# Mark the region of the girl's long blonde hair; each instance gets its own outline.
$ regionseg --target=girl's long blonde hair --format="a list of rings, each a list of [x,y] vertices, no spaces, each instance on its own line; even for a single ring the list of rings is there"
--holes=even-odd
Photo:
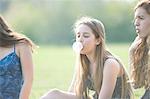
[[[135,43],[137,42],[140,40],[136,40],[135,41],[134,45],[133,43],[130,49],[130,54],[129,52],[130,57],[130,61],[131,75],[131,80],[134,87],[134,88],[138,88],[145,87],[146,89],[150,87],[150,76],[149,78],[150,74],[150,60],[149,56],[150,56],[148,53],[149,53],[150,42],[149,41],[150,38],[148,37],[144,37],[146,38],[141,39],[141,42],[139,43]],[[142,0],[136,5],[135,10],[135,12],[137,8],[142,7],[150,16],[150,0]]]
[[[102,82],[103,76],[104,63],[107,57],[111,55],[105,48],[105,29],[103,23],[98,20],[91,18],[87,17],[83,17],[75,23],[74,31],[76,32],[76,28],[77,29],[79,25],[83,24],[88,26],[93,31],[93,35],[94,33],[96,39],[99,38],[101,39],[101,42],[98,46],[97,44],[95,53],[96,57],[96,62],[97,66],[96,67],[96,72],[93,74],[92,79],[93,77],[94,86],[93,86],[97,93],[99,94],[99,93],[101,89]],[[88,59],[86,55],[80,54],[79,59],[77,63],[76,80],[74,89],[76,93],[80,98],[84,97],[85,99],[89,99],[88,87],[87,86],[85,83],[89,74],[89,66],[90,64]],[[127,83],[128,77],[125,73],[124,79],[123,77],[125,83],[122,86],[122,88],[127,88],[129,87],[125,87]],[[125,95],[124,92],[125,92],[124,90],[122,95]],[[131,90],[131,86],[130,85],[129,90]],[[123,97],[125,96],[121,96]]]

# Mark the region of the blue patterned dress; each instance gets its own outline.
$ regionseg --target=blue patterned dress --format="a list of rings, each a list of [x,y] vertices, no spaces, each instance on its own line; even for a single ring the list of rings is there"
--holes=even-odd
[[[14,47],[14,51],[9,54],[0,60],[0,99],[19,99],[19,94],[23,83],[23,79],[21,65],[20,59],[17,55],[15,51],[15,45]]]

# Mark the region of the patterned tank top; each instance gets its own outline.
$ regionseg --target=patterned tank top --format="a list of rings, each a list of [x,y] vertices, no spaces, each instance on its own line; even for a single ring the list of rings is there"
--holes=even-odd
[[[121,99],[122,85],[122,79],[123,78],[119,77],[117,79],[115,88],[111,99]],[[98,99],[98,93],[94,90],[93,86],[93,82],[90,76],[89,76],[86,82],[87,85],[89,90],[89,94],[94,98],[92,99]],[[126,96],[126,98],[124,99],[130,99],[130,96]]]
[[[122,99],[121,97],[122,95],[122,89],[123,79],[124,73],[122,76],[118,77],[116,83],[114,91],[111,99]],[[88,92],[90,95],[91,97],[92,95],[92,99],[98,99],[98,95],[99,95],[95,90],[93,86],[94,86],[92,77],[89,75],[85,83],[86,83],[87,89],[88,87]],[[128,93],[123,99],[130,99],[130,95]],[[113,57],[109,57],[106,59],[111,58],[112,58],[118,61],[120,65],[121,65],[119,61]],[[85,99],[84,96],[83,99]]]
[[[17,55],[15,51],[15,46],[14,44],[13,52],[10,53],[0,60],[0,99],[19,99],[19,94],[23,83],[23,79],[21,65],[20,59]]]

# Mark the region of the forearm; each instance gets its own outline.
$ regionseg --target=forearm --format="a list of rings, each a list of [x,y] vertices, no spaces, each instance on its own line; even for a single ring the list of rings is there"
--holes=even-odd
[[[32,83],[30,82],[31,83],[27,82],[24,82],[24,83],[21,90],[20,94],[19,99],[29,99],[31,90],[32,88]]]
[[[68,92],[74,92],[74,83],[72,82],[68,89]]]
[[[73,78],[69,87],[68,92],[74,92],[75,85],[76,79],[76,73],[75,75],[74,73]]]
[[[114,90],[110,88],[110,91],[109,89],[105,89],[105,91],[101,91],[99,94],[99,98],[97,99],[111,99],[113,91]]]
[[[102,94],[104,95],[99,95],[99,98],[97,99],[111,99],[112,95],[113,94]]]

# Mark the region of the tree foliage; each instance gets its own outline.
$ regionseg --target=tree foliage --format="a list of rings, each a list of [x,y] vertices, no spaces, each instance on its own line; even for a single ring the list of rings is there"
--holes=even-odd
[[[104,23],[106,30],[106,34],[107,42],[128,42],[132,41],[135,35],[134,31],[133,22],[132,23],[133,17],[133,12],[134,2],[116,1],[94,0],[62,0],[11,0],[3,0],[5,1],[0,1],[0,8],[1,13],[13,27],[17,32],[19,32],[23,33],[28,36],[36,42],[38,43],[45,44],[71,44],[74,40],[73,25],[76,20],[82,16],[88,16],[99,19],[100,20]]]

